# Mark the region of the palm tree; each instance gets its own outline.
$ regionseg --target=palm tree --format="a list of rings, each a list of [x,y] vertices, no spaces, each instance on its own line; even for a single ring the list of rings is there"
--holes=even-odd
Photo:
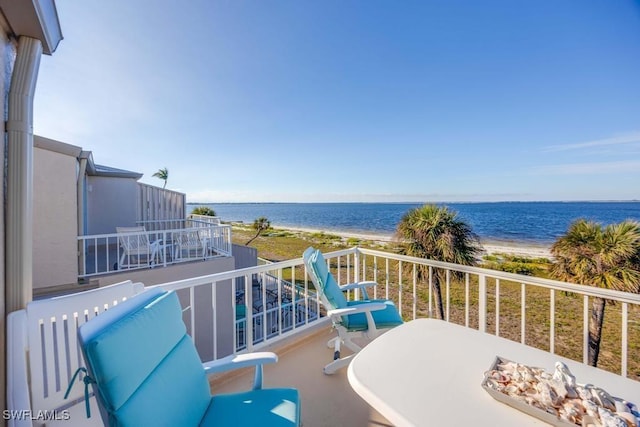
[[[164,181],[163,190],[166,186],[169,174],[167,167],[159,169],[156,173],[155,172],[152,176],[163,180]]]
[[[550,272],[555,279],[602,288],[631,292],[638,292],[640,288],[640,223],[629,220],[603,227],[598,223],[580,219],[571,224],[565,235],[558,238],[551,248],[555,261]],[[588,362],[592,366],[597,366],[599,355],[606,301],[601,298],[593,298],[589,326]]]
[[[467,223],[457,218],[457,212],[450,210],[446,207],[440,207],[433,204],[426,204],[405,214],[397,226],[396,234],[401,243],[401,252],[407,255],[417,257],[465,265],[475,265],[478,256],[482,251],[478,238]],[[437,270],[433,275],[432,282],[439,318],[444,319],[444,310],[440,284],[444,279],[445,271]],[[424,266],[417,271],[420,280],[428,277],[428,267]]]
[[[248,241],[245,245],[248,245],[255,239],[264,231],[270,228],[270,221],[265,217],[260,217],[256,219],[255,218],[252,228],[256,231],[256,235]]]

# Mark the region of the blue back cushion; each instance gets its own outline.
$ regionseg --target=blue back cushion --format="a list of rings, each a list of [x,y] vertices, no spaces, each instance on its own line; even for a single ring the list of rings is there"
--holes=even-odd
[[[325,259],[320,251],[310,247],[304,252],[303,256],[304,260],[307,265],[314,280],[315,285],[320,289],[317,290],[324,295],[331,308],[335,309],[347,307],[347,301],[334,278],[328,270]]]
[[[108,414],[109,426],[139,425],[198,425],[210,402],[209,386],[199,357],[182,321],[181,308],[176,294],[172,292],[155,291],[150,300],[146,292],[125,302],[97,317],[80,328],[79,334],[88,367],[97,384],[99,400]]]

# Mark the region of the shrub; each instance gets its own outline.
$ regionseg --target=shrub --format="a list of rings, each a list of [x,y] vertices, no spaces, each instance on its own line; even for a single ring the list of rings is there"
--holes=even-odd
[[[216,216],[215,211],[209,207],[204,206],[201,206],[194,208],[191,213],[192,214],[197,215],[212,216]]]

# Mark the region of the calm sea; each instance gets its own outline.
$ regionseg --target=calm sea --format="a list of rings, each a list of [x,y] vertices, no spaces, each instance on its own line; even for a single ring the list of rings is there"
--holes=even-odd
[[[564,233],[571,222],[578,218],[584,218],[606,224],[618,222],[627,219],[640,220],[640,202],[496,202],[494,203],[445,203],[449,208],[458,212],[459,217],[471,225],[474,231],[484,242],[519,242],[545,245],[553,242],[556,238]],[[372,234],[389,235],[393,234],[397,224],[407,211],[421,205],[420,203],[239,203],[215,204],[188,204],[188,213],[196,206],[209,206],[225,221],[239,221],[251,223],[260,216],[267,216],[273,226],[294,227]]]

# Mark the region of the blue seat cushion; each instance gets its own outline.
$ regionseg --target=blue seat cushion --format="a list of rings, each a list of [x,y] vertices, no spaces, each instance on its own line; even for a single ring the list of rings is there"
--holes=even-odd
[[[398,312],[394,304],[391,300],[365,300],[363,301],[348,301],[348,307],[374,302],[379,303],[384,303],[386,307],[382,310],[372,311],[372,315],[377,328],[382,329],[394,327],[404,323]],[[358,313],[345,316],[343,318],[344,326],[350,331],[361,331],[369,329],[365,313]]]
[[[217,395],[213,397],[200,426],[241,427],[258,426],[281,427],[291,427],[300,425],[300,411],[299,394],[296,389],[286,388],[278,388],[276,389],[264,389],[235,394]]]
[[[120,304],[79,328],[79,337],[89,372],[95,380],[98,398],[107,414],[110,426],[165,425],[197,425],[210,402],[209,385],[199,357],[182,320],[181,307],[175,292],[144,293]]]
[[[327,267],[326,261],[320,251],[310,247],[304,252],[303,257],[311,271],[310,272],[315,279],[314,284],[319,287],[318,291],[322,293],[331,307],[335,309],[347,307],[347,301],[342,291],[329,271]]]

